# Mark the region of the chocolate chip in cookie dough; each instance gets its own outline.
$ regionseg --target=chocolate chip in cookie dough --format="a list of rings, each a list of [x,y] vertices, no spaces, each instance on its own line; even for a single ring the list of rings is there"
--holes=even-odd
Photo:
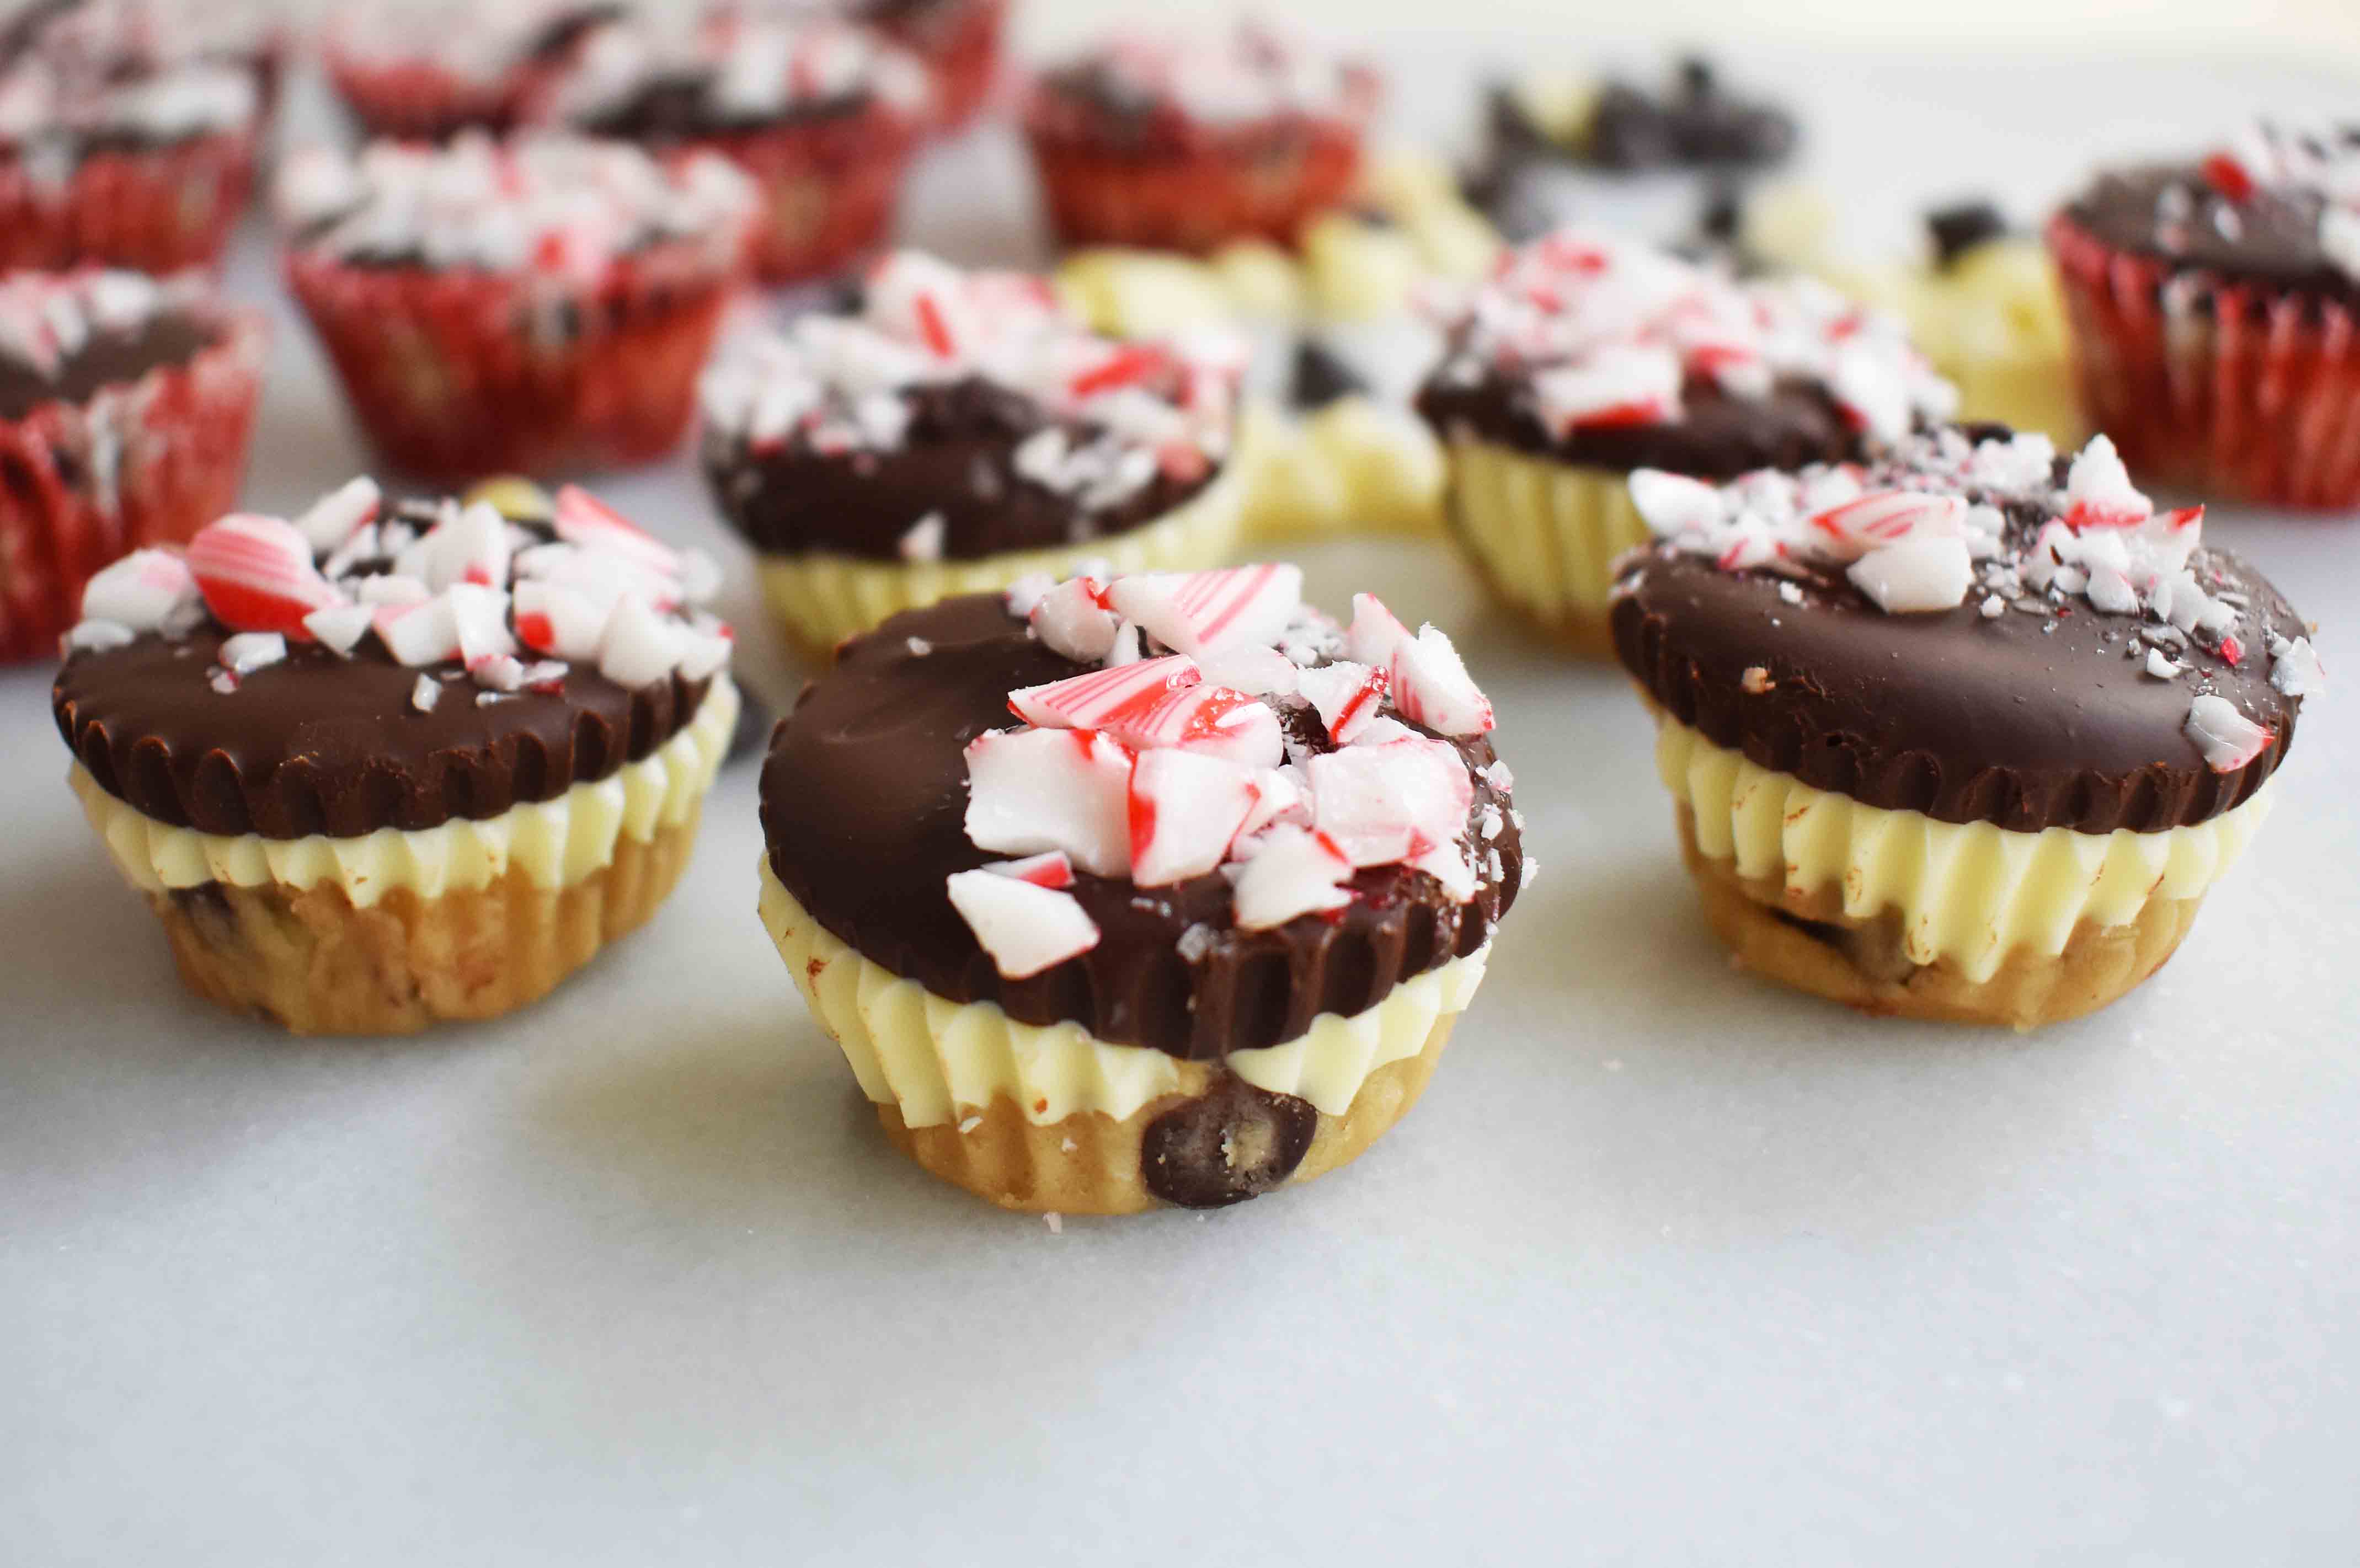
[[[1983,200],[1954,204],[1927,212],[1926,224],[1934,247],[1936,267],[1947,269],[1975,247],[2007,234],[2007,223],[1995,205]]]
[[[1347,397],[1368,394],[1369,383],[1338,356],[1316,342],[1306,340],[1299,344],[1294,360],[1291,396],[1294,406],[1303,410],[1318,410]]]
[[[1264,1193],[1284,1181],[1301,1163],[1317,1129],[1317,1109],[1299,1097],[1263,1091],[1225,1073],[1206,1094],[1160,1116],[1148,1127],[1142,1139],[1142,1168],[1145,1186],[1158,1198],[1185,1208],[1211,1208],[1233,1204]]]

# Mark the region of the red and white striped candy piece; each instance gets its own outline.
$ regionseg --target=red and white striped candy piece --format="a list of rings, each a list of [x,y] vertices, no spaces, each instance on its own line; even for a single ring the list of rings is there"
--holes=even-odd
[[[1284,757],[1284,736],[1275,714],[1264,702],[1234,690],[1201,683],[1171,691],[1150,706],[1117,713],[1102,725],[1106,732],[1136,750],[1183,749],[1254,768],[1274,768]]]
[[[2073,460],[2069,470],[2065,492],[2068,508],[2064,521],[2076,532],[2095,528],[2136,528],[2147,522],[2154,511],[2152,501],[2134,485],[2112,440],[2103,434],[2094,436]]]
[[[1575,429],[1663,423],[1677,415],[1683,372],[1678,356],[1666,347],[1638,345],[1611,345],[1599,349],[1579,364],[1542,372],[1533,377],[1532,391],[1542,420],[1559,437]]]
[[[413,604],[379,605],[376,610],[373,624],[379,639],[398,662],[407,667],[421,667],[457,658],[460,650],[456,624],[447,596],[437,595]]]
[[[2270,730],[2248,718],[2226,699],[2212,692],[2194,698],[2185,726],[2186,735],[2201,749],[2210,768],[2218,773],[2235,772],[2255,761],[2269,745],[2272,737]]]
[[[1639,469],[1632,474],[1627,484],[1633,505],[1653,533],[1667,539],[1687,532],[1708,532],[1721,526],[1728,516],[1721,494],[1716,487],[1695,479],[1654,469]]]
[[[515,630],[519,640],[533,650],[567,661],[590,662],[596,660],[606,617],[591,599],[569,587],[545,581],[526,580],[517,583],[513,594]]]
[[[1465,832],[1473,796],[1472,781],[1456,748],[1443,741],[1415,737],[1377,745],[1365,745],[1314,756],[1306,762],[1317,828],[1330,836],[1355,866],[1374,866],[1411,861],[1440,845],[1454,844]]]
[[[351,654],[371,629],[377,614],[376,607],[367,604],[350,604],[323,607],[304,616],[304,627],[315,640],[340,655]]]
[[[82,617],[115,622],[135,632],[157,630],[198,596],[197,585],[186,561],[179,553],[155,549],[140,549],[108,565],[90,579],[82,591]]]
[[[1307,827],[1312,822],[1311,800],[1300,769],[1290,766],[1259,770],[1256,780],[1260,797],[1239,833],[1241,839],[1283,823]]]
[[[1887,614],[1929,613],[1954,608],[1962,604],[1975,574],[1966,541],[1961,539],[1926,534],[1866,551],[1847,569],[1847,578]]]
[[[1111,608],[1175,651],[1195,657],[1233,648],[1273,644],[1301,609],[1302,574],[1299,566],[1275,563],[1183,573],[1136,573],[1116,579],[1107,592]]]
[[[1198,752],[1162,750],[1142,753],[1134,765],[1127,791],[1131,879],[1140,887],[1163,887],[1211,872],[1224,861],[1261,798],[1256,769]]]
[[[1445,735],[1485,734],[1496,726],[1492,706],[1472,680],[1447,634],[1429,625],[1414,636],[1374,595],[1360,594],[1354,599],[1354,618],[1346,641],[1354,660],[1385,670],[1393,705],[1406,718]]]
[[[1105,352],[1069,377],[1065,388],[1068,398],[1077,403],[1103,394],[1147,384],[1168,375],[1175,363],[1165,350],[1152,343],[1108,344]]]
[[[617,601],[602,635],[597,659],[600,673],[619,686],[635,689],[649,686],[670,676],[680,658],[676,627],[662,619],[636,595],[626,594]]]
[[[1866,342],[1854,342],[1839,350],[1828,376],[1829,388],[1852,426],[1883,441],[1896,441],[1909,432],[1914,409],[1911,389],[1891,354]]]
[[[311,611],[345,601],[345,596],[318,572],[308,541],[292,525],[281,519],[252,514],[232,514],[202,528],[188,547],[187,564],[212,614],[233,630],[271,631],[308,638],[301,621]]]
[[[325,555],[340,547],[359,528],[375,520],[381,507],[382,495],[377,483],[367,476],[357,476],[322,497],[294,519],[293,526],[303,535],[315,555]]]
[[[1072,894],[984,868],[949,875],[945,887],[950,901],[1004,978],[1024,980],[1089,951],[1099,942],[1099,930]]]
[[[678,554],[669,546],[641,529],[579,486],[570,485],[561,487],[553,499],[552,524],[559,539],[588,550],[605,551],[617,555],[643,569],[676,579],[681,569]]]
[[[906,342],[919,345],[938,361],[956,362],[970,356],[986,334],[976,312],[967,278],[956,269],[924,253],[905,250],[890,254],[870,271],[866,282],[864,310],[869,322]]]
[[[1381,713],[1391,682],[1387,670],[1373,665],[1349,660],[1338,660],[1328,665],[1301,671],[1297,679],[1298,691],[1311,702],[1331,740],[1339,746],[1351,744]]]
[[[1172,692],[1197,684],[1202,677],[1194,660],[1175,655],[1120,665],[1039,686],[1018,689],[1010,694],[1010,709],[1027,723],[1044,728],[1098,729],[1108,727],[1128,716],[1147,713]]]
[[[1348,856],[1328,834],[1295,826],[1280,826],[1249,846],[1252,853],[1236,872],[1232,900],[1238,925],[1244,930],[1270,930],[1303,915],[1331,911],[1349,905],[1352,897],[1345,886],[1354,869]]]
[[[1962,538],[1969,505],[1964,496],[1892,489],[1864,495],[1812,515],[1807,525],[1820,553],[1839,561],[1855,560],[1867,551],[1915,538]]]
[[[1133,758],[1126,746],[1093,731],[1038,729],[985,733],[964,751],[971,792],[964,822],[968,840],[979,848],[1007,855],[1029,855],[1062,850],[1082,869],[1101,877],[1123,877],[1130,868],[1129,788]]]
[[[506,588],[510,575],[510,552],[506,517],[487,503],[477,502],[436,526],[421,539],[422,572],[431,589],[438,592],[464,583],[490,588]]]
[[[679,608],[682,593],[676,580],[614,552],[560,543],[535,547],[517,554],[514,563],[516,576],[563,585],[586,597],[598,607],[602,619],[625,594],[638,596],[661,614]]]
[[[1032,606],[1027,619],[1038,639],[1052,650],[1080,663],[1100,663],[1113,651],[1119,619],[1106,605],[1104,585],[1091,577],[1081,576],[1068,579],[1047,590]]]
[[[448,589],[443,596],[448,602],[461,659],[473,672],[493,659],[513,658],[517,645],[507,626],[508,593],[472,583],[461,583]]]
[[[1070,859],[1063,851],[1051,851],[1022,858],[989,863],[980,869],[1046,887],[1060,889],[1072,887],[1075,877]]]

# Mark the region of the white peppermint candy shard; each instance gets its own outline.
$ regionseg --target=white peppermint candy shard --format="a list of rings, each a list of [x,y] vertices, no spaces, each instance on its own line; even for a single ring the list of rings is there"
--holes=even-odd
[[[1105,605],[1103,584],[1087,576],[1065,580],[1041,593],[1027,614],[1030,626],[1043,644],[1060,655],[1082,663],[1103,663],[1113,650],[1120,619]]]
[[[1210,873],[1223,862],[1261,798],[1256,770],[1200,753],[1169,750],[1142,753],[1134,766],[1129,788],[1128,807],[1132,880],[1140,887],[1161,887]]]
[[[989,863],[979,869],[1051,888],[1070,887],[1075,880],[1071,860],[1063,851],[1051,851],[1023,858]]]
[[[1310,757],[1305,765],[1313,800],[1316,826],[1331,837],[1356,866],[1407,862],[1457,840],[1466,830],[1473,796],[1472,782],[1456,748],[1445,742],[1413,736],[1385,744],[1359,746]]]
[[[1479,888],[1478,878],[1463,850],[1454,843],[1436,844],[1423,854],[1411,857],[1406,864],[1435,877],[1448,897],[1459,903],[1471,901]]]
[[[421,579],[393,572],[358,579],[354,585],[354,597],[361,604],[375,606],[399,606],[422,603],[433,596]]]
[[[197,585],[186,561],[179,554],[157,549],[141,549],[115,561],[91,578],[82,593],[82,615],[86,618],[110,620],[136,632],[158,630],[176,611],[197,597]]]
[[[296,518],[293,525],[303,536],[315,555],[326,555],[340,549],[355,531],[376,519],[382,501],[380,489],[373,479],[360,475],[319,500]]]
[[[287,654],[287,643],[283,635],[277,633],[250,633],[238,634],[224,640],[219,648],[219,664],[234,674],[243,676],[283,660]]]
[[[510,575],[510,556],[506,518],[486,502],[476,502],[432,529],[421,542],[424,577],[432,590],[438,592],[462,584],[504,588]]]
[[[1300,669],[1278,650],[1261,645],[1222,650],[1203,656],[1199,662],[1206,682],[1256,696],[1294,694],[1298,689]]]
[[[490,659],[513,656],[517,645],[507,626],[508,594],[504,592],[472,583],[460,583],[445,593],[461,659],[472,670]]]
[[[1079,730],[1039,729],[985,733],[965,748],[971,793],[964,822],[969,842],[983,849],[1011,855],[1061,851],[1091,875],[1116,877],[1130,870],[1129,786],[1133,758],[1125,747],[1103,735]]]
[[[711,679],[728,664],[734,653],[734,637],[726,626],[710,632],[694,628],[674,628],[674,640],[678,655],[677,667],[681,675],[691,681]]]
[[[1355,869],[1344,853],[1328,834],[1293,826],[1280,826],[1261,839],[1236,876],[1232,899],[1238,926],[1246,930],[1270,930],[1305,914],[1326,912],[1347,906],[1352,898],[1344,886]]]
[[[377,613],[371,605],[355,604],[324,607],[304,616],[303,626],[314,639],[338,654],[350,655],[371,629]]]
[[[585,550],[609,552],[645,571],[656,572],[667,578],[676,578],[680,570],[680,557],[672,549],[639,528],[577,485],[563,485],[554,498],[552,524],[559,539]]]
[[[632,594],[618,598],[604,630],[596,658],[600,673],[618,685],[632,689],[647,686],[669,676],[677,661],[678,650],[673,627],[665,623],[643,602]]]
[[[1398,648],[1413,639],[1408,630],[1375,595],[1364,593],[1353,597],[1353,618],[1347,635],[1347,648],[1351,659],[1390,672]]]
[[[2267,645],[2272,661],[2269,677],[2271,686],[2284,695],[2300,698],[2323,693],[2326,688],[2325,672],[2316,651],[2307,636],[2289,640],[2274,635]]]
[[[1127,716],[1148,712],[1171,692],[1197,684],[1202,678],[1196,664],[1185,657],[1175,655],[1110,668],[1039,686],[1019,689],[1010,693],[1010,709],[1028,723],[1044,728],[1096,729],[1108,727]]]
[[[681,597],[691,604],[706,604],[716,595],[722,584],[722,568],[705,551],[690,547],[679,552],[680,572],[679,580]]]
[[[2234,772],[2255,761],[2270,744],[2271,732],[2245,716],[2227,699],[2210,693],[2194,698],[2185,727],[2188,737],[2197,745],[2212,770],[2221,773]]]
[[[1447,634],[1429,625],[1422,627],[1416,637],[1398,645],[1390,673],[1391,695],[1396,709],[1411,721],[1446,735],[1471,735],[1486,733],[1496,727],[1492,707],[1472,680]]]
[[[372,623],[380,640],[399,664],[417,668],[456,658],[459,652],[457,630],[449,598],[438,595],[415,604],[378,606]]]
[[[411,704],[418,712],[426,713],[432,711],[438,703],[442,692],[442,685],[432,676],[421,674],[412,687]]]
[[[2111,439],[2101,433],[2093,437],[2070,464],[2065,492],[2069,506],[2065,522],[2076,531],[2095,528],[2136,527],[2146,521],[2154,510],[2151,500],[2135,487]]]
[[[1701,481],[1653,469],[1640,469],[1632,473],[1628,484],[1633,507],[1655,535],[1667,538],[1688,532],[1710,532],[1726,521],[1726,509],[1719,489]]]
[[[1328,665],[1302,670],[1296,682],[1300,694],[1310,701],[1329,737],[1339,746],[1357,741],[1382,712],[1391,680],[1385,669],[1351,660],[1338,660]]]
[[[1312,820],[1310,798],[1300,770],[1290,766],[1260,770],[1256,776],[1259,797],[1240,831],[1240,839],[1282,823],[1308,827]]]
[[[1913,401],[1911,388],[1891,359],[1867,343],[1856,343],[1838,352],[1828,382],[1836,400],[1861,428],[1883,441],[1896,441],[1907,433],[1912,421]]]
[[[570,662],[593,662],[596,660],[607,617],[595,602],[570,588],[545,581],[527,580],[518,582],[513,593],[514,623],[517,638],[533,650]]]
[[[1025,573],[1011,583],[1005,592],[1004,600],[1010,613],[1021,618],[1029,618],[1043,598],[1059,584],[1045,573]]]
[[[897,551],[902,560],[915,563],[931,563],[942,560],[947,521],[940,512],[933,512],[922,518],[902,534],[897,543]]]
[[[1301,608],[1302,572],[1292,564],[1266,564],[1180,574],[1143,573],[1117,578],[1108,590],[1108,603],[1120,615],[1177,652],[1197,657],[1242,647],[1265,647],[1274,643]]]
[[[1871,550],[1920,538],[1961,538],[1966,534],[1969,504],[1962,496],[1896,490],[1872,493],[1813,514],[1808,524],[1822,552],[1838,560],[1852,560]]]
[[[61,640],[65,651],[104,651],[126,645],[134,640],[136,635],[132,628],[114,620],[86,616],[66,633]]]
[[[1101,933],[1072,894],[986,869],[955,873],[945,879],[948,898],[1005,979],[1026,979],[1093,949]]]
[[[1579,365],[1541,372],[1533,378],[1532,389],[1541,419],[1558,437],[1582,426],[1658,424],[1677,416],[1683,372],[1678,356],[1667,348],[1641,345],[1611,345],[1597,350]]]
[[[1954,608],[1962,603],[1973,580],[1973,566],[1966,542],[1959,538],[1925,537],[1870,550],[1848,567],[1847,577],[1887,614],[1925,613]]]
[[[1133,708],[1113,716],[1103,726],[1109,734],[1135,749],[1180,748],[1256,768],[1275,767],[1284,757],[1284,735],[1274,713],[1260,701],[1232,690],[1201,683],[1172,691],[1145,709]]]

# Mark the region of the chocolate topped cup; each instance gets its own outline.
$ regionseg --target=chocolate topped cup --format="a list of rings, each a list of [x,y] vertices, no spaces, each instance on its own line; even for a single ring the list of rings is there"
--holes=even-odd
[[[1083,57],[1044,71],[1028,93],[1024,121],[1054,229],[1065,245],[1124,245],[1205,254],[1246,237],[1291,245],[1309,219],[1346,202],[1360,168],[1362,133],[1382,98],[1382,80],[1366,63],[1344,60],[1288,30],[1260,21],[1240,21],[1223,34],[1123,33]]]
[[[77,760],[71,782],[120,867],[162,917],[186,982],[202,996],[265,1012],[299,1032],[402,1033],[442,1018],[492,1017],[531,1000],[654,909],[686,860],[700,803],[736,719],[728,628],[694,607],[718,581],[711,562],[661,544],[578,490],[561,491],[548,520],[514,521],[485,505],[413,503],[384,512],[373,483],[357,479],[293,522],[242,514],[219,520],[179,551],[141,550],[93,579],[52,694],[60,732]]]
[[[1874,463],[1754,474],[1722,488],[1648,470],[1632,477],[1635,505],[1659,539],[1622,562],[1612,619],[1617,654],[1660,720],[1659,765],[1678,802],[1684,849],[1715,926],[1745,962],[1786,983],[1875,1011],[2032,1027],[2103,1007],[2153,973],[2184,937],[2202,897],[2261,821],[2304,699],[2323,684],[2305,626],[2271,585],[2235,557],[2202,546],[2202,507],[2160,512],[2136,488],[2103,436],[2067,464],[2044,439],[1983,427],[1914,436]]]
[[[634,9],[628,0],[357,0],[330,12],[319,40],[330,81],[347,109],[372,136],[427,141],[443,141],[471,128],[504,134],[538,120],[543,102],[592,32]]]
[[[1420,391],[1417,408],[1443,439],[1451,459],[1448,516],[1457,536],[1499,594],[1542,627],[1587,655],[1603,655],[1611,561],[1647,536],[1624,491],[1628,474],[1647,467],[1722,481],[1759,468],[1858,461],[1950,411],[1954,396],[1890,321],[1806,278],[1734,280],[1721,271],[1611,236],[1569,228],[1513,251],[1491,281],[1472,294],[1452,332],[1450,354]]]
[[[2342,436],[2360,414],[2360,125],[2288,128],[2259,125],[2204,157],[2104,173],[2051,219],[2047,238],[2063,278],[2081,384],[2093,420],[2113,436],[2135,474],[2145,479],[2261,502],[2346,509],[2360,502],[2360,447]]]
[[[9,483],[0,489],[0,660],[49,656],[77,616],[84,583],[101,568],[135,548],[184,540],[232,503],[242,477],[268,331],[259,312],[228,310],[193,276],[159,283],[140,274],[96,270],[0,275],[0,429],[8,451]]]
[[[1296,568],[1267,566],[1022,584],[1010,594],[961,597],[901,615],[853,642],[778,728],[762,778],[764,917],[814,1010],[839,1042],[894,1141],[935,1173],[1011,1207],[1103,1212],[1234,1202],[1348,1160],[1408,1107],[1481,972],[1494,930],[1531,875],[1505,768],[1491,750],[1491,712],[1439,631],[1413,635],[1366,595],[1348,630],[1301,604]]]
[[[1088,332],[1061,309],[1043,280],[1014,273],[961,273],[929,256],[901,252],[869,276],[857,311],[802,316],[778,335],[744,344],[705,378],[705,468],[718,506],[756,549],[768,594],[789,631],[809,651],[822,653],[894,612],[960,593],[1002,588],[1028,573],[1068,573],[1095,560],[1123,569],[1207,566],[1228,554],[1239,527],[1239,497],[1227,472],[1240,347],[1217,335],[1185,343],[1120,343]]]

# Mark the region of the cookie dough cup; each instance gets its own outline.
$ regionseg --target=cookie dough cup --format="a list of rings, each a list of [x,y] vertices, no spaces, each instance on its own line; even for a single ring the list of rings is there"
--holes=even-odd
[[[1598,659],[1610,655],[1609,594],[1618,557],[1650,536],[1629,498],[1629,475],[1648,468],[1721,482],[1757,469],[1855,461],[1951,410],[1955,397],[1891,321],[1806,278],[1747,282],[1611,235],[1568,228],[1515,250],[1471,300],[1453,333],[1451,353],[1420,392],[1417,409],[1442,438],[1449,461],[1446,509],[1453,535],[1500,598],[1575,654]]]
[[[1288,246],[1309,219],[1345,201],[1360,173],[1364,129],[1382,98],[1382,83],[1371,67],[1329,56],[1306,40],[1262,22],[1240,21],[1225,34],[1187,36],[1136,32],[1120,36],[1086,57],[1043,73],[1029,92],[1023,119],[1053,231],[1063,245],[1133,246],[1205,255],[1238,240],[1256,239]]]
[[[11,479],[0,495],[0,661],[55,657],[59,637],[77,621],[84,585],[98,570],[136,548],[183,541],[234,504],[244,473],[268,341],[268,321],[257,312],[225,308],[191,274],[160,284],[139,274],[92,269],[65,274],[23,273],[0,276],[0,456]]]
[[[926,70],[911,55],[864,30],[826,16],[719,17],[649,9],[594,29],[549,99],[548,117],[585,134],[631,140],[668,158],[697,150],[728,158],[753,182],[761,208],[752,234],[756,270],[767,283],[825,278],[879,245],[890,225],[906,168],[929,124],[930,88]]]
[[[857,313],[802,316],[779,335],[741,344],[705,382],[704,466],[718,508],[754,548],[765,596],[791,639],[815,658],[899,612],[961,593],[1000,590],[1027,576],[1068,576],[1094,564],[1109,571],[1189,570],[1229,559],[1240,533],[1243,497],[1229,455],[1241,352],[1229,340],[1124,343],[1088,332],[1059,306],[1043,280],[1013,273],[962,273],[918,252],[889,256],[869,278]]]
[[[443,148],[374,143],[355,160],[321,149],[289,161],[278,187],[281,217],[290,233],[286,275],[337,372],[366,434],[389,461],[420,476],[455,483],[498,472],[546,473],[646,463],[678,446],[694,410],[695,388],[727,304],[744,281],[754,201],[748,182],[725,159],[697,153],[666,166],[629,145],[558,135],[522,136],[499,145],[471,132]]]
[[[361,479],[292,522],[245,514],[221,519],[180,551],[142,550],[93,578],[52,696],[58,726],[75,759],[70,780],[110,856],[162,921],[183,981],[195,995],[307,1034],[388,1034],[502,1014],[533,1001],[656,910],[687,862],[702,804],[738,715],[727,627],[691,607],[718,579],[709,561],[672,550],[575,489],[561,492],[550,522],[519,525],[486,506],[411,504],[381,517],[376,486]]]
[[[2255,126],[2203,159],[2105,173],[2053,218],[2047,235],[2062,279],[2081,385],[2093,421],[2112,436],[2139,479],[2259,503],[2337,509],[2360,506],[2360,208],[2352,204],[2360,157],[2360,128],[2332,125],[2312,130]]]
[[[1349,631],[1303,608],[1292,567],[1029,584],[1017,594],[960,597],[901,615],[851,643],[777,731],[762,779],[761,918],[816,1018],[838,1045],[892,1144],[933,1173],[1006,1208],[1107,1214],[1236,1203],[1352,1160],[1413,1105],[1482,976],[1496,923],[1532,874],[1484,702],[1438,631],[1413,636],[1364,595]]]
[[[1754,475],[1723,489],[1654,473],[1633,476],[1638,507],[1664,538],[1625,561],[1612,615],[1617,654],[1659,722],[1658,768],[1676,802],[1681,845],[1710,923],[1743,965],[1788,985],[1874,1013],[2034,1029],[2103,1007],[2161,967],[2189,931],[2201,901],[2260,826],[2303,699],[2322,685],[2305,626],[2271,586],[2233,556],[2202,546],[2202,508],[2158,512],[2136,490],[2103,437],[2067,465],[2044,439],[1984,430],[1916,436],[1870,467]]]

